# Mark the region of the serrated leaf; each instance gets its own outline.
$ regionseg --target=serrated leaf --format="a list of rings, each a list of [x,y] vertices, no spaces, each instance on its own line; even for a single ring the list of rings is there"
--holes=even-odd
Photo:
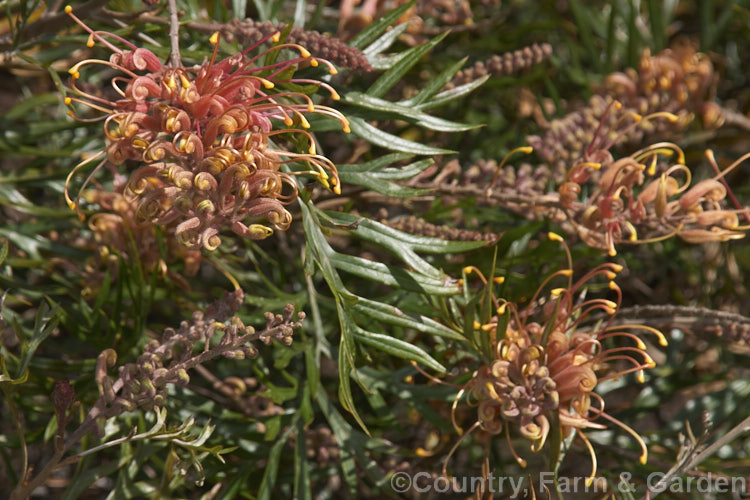
[[[412,0],[387,13],[355,36],[348,44],[355,48],[362,49],[375,39],[403,14],[409,10],[416,2],[416,0]]]
[[[470,125],[453,122],[432,116],[415,109],[365,94],[357,92],[350,92],[343,95],[343,100],[348,103],[356,106],[381,112],[395,113],[399,118],[411,121],[425,128],[436,131],[453,132],[458,132],[470,130],[480,127],[482,125]]]
[[[456,153],[453,151],[429,146],[416,142],[401,138],[392,134],[380,130],[359,117],[352,116],[349,119],[352,132],[364,139],[376,145],[395,151],[425,155],[439,155]]]
[[[379,79],[375,81],[367,91],[367,95],[375,97],[382,97],[389,90],[426,54],[447,36],[449,32],[446,32],[419,46],[409,49],[398,63],[385,72]]]
[[[364,344],[382,351],[393,356],[414,361],[441,373],[445,373],[446,369],[423,350],[415,345],[393,337],[368,331],[358,327],[355,331],[356,338]]]

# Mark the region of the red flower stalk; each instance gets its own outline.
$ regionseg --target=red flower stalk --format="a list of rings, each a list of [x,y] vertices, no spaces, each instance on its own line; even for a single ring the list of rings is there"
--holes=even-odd
[[[334,100],[340,99],[335,90],[323,82],[293,77],[300,66],[326,66],[331,74],[337,73],[331,62],[313,57],[303,46],[279,43],[280,33],[269,35],[236,55],[217,61],[219,38],[217,33],[209,39],[214,47],[211,58],[193,67],[163,65],[152,52],[135,46],[113,34],[91,30],[66,7],[66,12],[90,34],[88,47],[99,41],[113,52],[109,61],[90,59],[79,62],[70,69],[72,89],[79,97],[65,97],[66,104],[80,103],[103,113],[95,119],[75,117],[85,121],[103,120],[107,144],[106,150],[82,162],[71,173],[66,184],[66,199],[73,210],[80,207],[68,194],[68,185],[73,174],[83,166],[96,160],[101,161],[90,177],[105,164],[116,166],[131,160],[139,165],[130,175],[125,195],[137,202],[138,219],[161,225],[176,224],[176,238],[188,247],[215,250],[221,242],[219,231],[226,226],[245,238],[262,239],[279,230],[287,230],[292,216],[283,206],[296,200],[297,188],[292,175],[303,174],[313,175],[327,188],[339,194],[340,184],[336,168],[330,160],[317,154],[307,115],[314,113],[336,118],[349,133],[349,123],[340,112],[329,107],[316,105],[309,96],[296,90],[299,85],[315,85],[326,88]],[[123,73],[112,80],[113,89],[121,98],[111,100],[88,93],[77,85],[81,70],[89,65],[108,66]],[[302,137],[309,144],[307,152],[299,153],[276,147],[274,141],[286,138]],[[295,49],[299,56],[262,66],[259,61],[266,56],[283,49]],[[304,171],[282,172],[281,167],[288,164],[307,165]],[[276,44],[252,57],[249,53],[270,39]],[[125,44],[126,49],[119,49],[114,43]],[[253,222],[267,220],[269,226]]]

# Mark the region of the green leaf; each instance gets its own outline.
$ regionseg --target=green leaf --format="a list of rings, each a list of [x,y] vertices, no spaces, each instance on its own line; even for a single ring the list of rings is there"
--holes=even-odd
[[[381,53],[389,48],[408,27],[409,22],[405,22],[384,33],[383,35],[367,47],[363,52],[369,59],[373,56]]]
[[[276,481],[281,454],[286,444],[288,438],[295,426],[291,424],[278,439],[271,449],[267,459],[265,470],[258,494],[258,500],[269,500],[272,496],[272,491]],[[295,425],[299,417],[295,415],[294,421]]]
[[[397,162],[408,159],[413,157],[413,155],[405,153],[391,153],[365,163],[355,164],[346,164],[338,165],[337,168],[339,172],[343,171],[352,172],[364,172],[379,171],[385,167]]]
[[[416,142],[401,138],[392,134],[380,130],[359,117],[353,116],[349,118],[350,122],[351,130],[360,137],[376,145],[395,151],[425,155],[430,155],[451,154],[456,152],[454,151],[429,146]]]
[[[386,181],[376,179],[373,175],[353,172],[345,172],[339,171],[339,178],[343,184],[357,185],[386,196],[401,198],[410,198],[423,195],[431,191],[430,189],[416,189]]]
[[[309,475],[309,466],[307,458],[305,438],[306,438],[305,429],[305,424],[298,418],[296,428],[295,450],[294,463],[294,499],[308,500],[312,498],[311,487],[311,483]]]
[[[432,78],[418,94],[411,98],[397,103],[403,106],[415,106],[421,104],[432,97],[444,87],[455,75],[463,66],[468,59],[468,55],[444,70],[434,78]]]
[[[7,239],[3,239],[2,244],[0,244],[0,265],[2,265],[6,259],[8,254],[9,248],[8,240]]]
[[[446,37],[449,32],[445,32],[426,43],[408,50],[400,61],[383,74],[367,91],[367,95],[375,97],[382,97],[390,89],[426,54]]]
[[[441,106],[449,102],[464,96],[468,94],[482,85],[490,78],[490,75],[486,75],[473,81],[445,91],[438,93],[432,100],[416,105],[416,109],[425,110]]]
[[[349,225],[355,222],[360,221],[353,234],[379,244],[388,244],[388,239],[397,240],[406,244],[414,251],[439,254],[465,252],[486,246],[488,242],[480,241],[451,241],[438,238],[408,234],[371,219],[360,218],[349,214],[338,212],[326,212],[331,220],[342,225]]]
[[[446,369],[423,350],[415,345],[387,335],[370,332],[361,328],[357,327],[355,331],[355,337],[364,344],[368,345],[391,355],[404,359],[415,361],[441,373],[445,373]]]
[[[355,36],[348,44],[355,48],[362,49],[376,38],[382,33],[394,22],[413,6],[417,0],[411,0],[411,1],[396,8],[383,16]]]
[[[464,337],[459,333],[425,316],[407,313],[394,306],[374,301],[360,297],[358,303],[352,308],[356,311],[369,317],[388,324],[409,328],[422,333],[434,335],[457,340],[464,340]]]
[[[61,309],[56,304],[52,311],[44,301],[37,311],[32,338],[28,345],[24,354],[24,359],[18,376],[26,372],[30,362],[35,352],[44,339],[48,337],[57,326],[60,320],[60,315]]]
[[[416,109],[358,92],[348,92],[343,97],[344,101],[352,105],[382,112],[387,112],[397,114],[399,118],[407,119],[425,128],[436,131],[453,132],[459,132],[478,128],[482,125],[470,125],[453,122],[432,116],[424,113]]]

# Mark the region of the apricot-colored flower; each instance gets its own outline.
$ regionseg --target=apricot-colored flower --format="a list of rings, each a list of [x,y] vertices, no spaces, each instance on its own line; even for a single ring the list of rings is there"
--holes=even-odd
[[[98,118],[77,118],[89,121],[103,120],[107,149],[76,166],[66,184],[66,197],[71,208],[78,208],[78,202],[67,195],[67,186],[72,175],[83,165],[100,160],[95,172],[104,165],[134,165],[124,195],[137,202],[137,215],[140,220],[162,225],[176,224],[175,235],[180,242],[191,248],[216,249],[221,241],[219,233],[224,227],[250,239],[261,239],[290,226],[291,216],[284,206],[297,198],[297,188],[292,174],[314,175],[326,187],[340,193],[338,174],[330,160],[318,154],[306,115],[315,113],[335,118],[349,131],[348,120],[335,109],[316,105],[308,95],[300,91],[300,86],[326,87],[335,101],[340,97],[329,85],[319,81],[294,77],[294,72],[302,66],[326,66],[333,75],[337,71],[328,61],[314,57],[300,45],[279,43],[279,32],[267,37],[236,55],[217,61],[219,38],[217,33],[210,40],[214,47],[212,56],[202,64],[190,67],[163,65],[153,53],[110,33],[93,31],[76,17],[68,6],[65,11],[90,34],[89,47],[99,41],[113,52],[109,60],[86,59],[70,68],[71,88],[78,97],[65,97],[66,104],[80,103],[103,113]],[[87,66],[107,66],[120,72],[111,82],[120,99],[112,100],[84,91],[77,83]],[[274,142],[286,139],[291,146],[299,137],[308,143],[306,152],[296,152],[276,146]],[[276,44],[252,58],[250,53],[270,39]],[[289,59],[274,58],[283,49],[295,50],[298,55]],[[270,55],[275,62],[261,66],[260,61]],[[114,43],[123,44],[127,49],[119,49]]]
[[[654,362],[646,352],[646,345],[629,330],[638,330],[654,334],[662,345],[666,345],[666,339],[659,331],[644,325],[612,325],[612,318],[620,305],[620,290],[613,280],[621,267],[611,262],[597,267],[573,283],[571,269],[561,270],[548,277],[525,308],[520,310],[514,303],[498,301],[492,296],[497,312],[487,323],[474,325],[481,335],[488,335],[493,359],[484,362],[462,388],[454,404],[454,411],[460,398],[466,393],[469,404],[476,405],[478,418],[472,429],[480,428],[492,434],[505,433],[511,452],[522,467],[526,463],[516,452],[510,439],[514,429],[531,442],[531,450],[537,452],[542,449],[553,425],[559,425],[562,436],[568,436],[575,430],[590,451],[594,465],[591,479],[596,473],[596,455],[584,431],[591,429],[605,429],[603,421],[612,422],[630,433],[642,447],[641,461],[645,463],[647,456],[646,446],[636,432],[604,411],[604,400],[593,391],[599,382],[635,372],[643,382],[643,370],[654,367]],[[576,302],[577,296],[590,281],[597,277],[606,277],[609,281],[609,288],[617,294],[617,301],[597,298]],[[605,313],[610,319],[596,328],[582,328],[581,324],[594,312]],[[567,286],[543,293],[550,280],[560,277],[568,278]],[[612,344],[611,340],[625,340],[627,345]],[[552,239],[561,240],[559,236],[550,233]],[[470,266],[465,271],[476,270]]]

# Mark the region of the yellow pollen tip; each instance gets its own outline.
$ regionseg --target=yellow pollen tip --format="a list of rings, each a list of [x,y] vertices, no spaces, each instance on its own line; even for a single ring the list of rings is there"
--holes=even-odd
[[[342,130],[346,133],[351,133],[351,130],[348,122],[345,122],[343,125]]]
[[[331,91],[331,96],[333,100],[337,101],[340,100],[340,95],[334,90]]]
[[[71,105],[72,101],[73,100],[69,97],[65,97],[64,100],[65,105]]]
[[[609,300],[604,300],[605,305],[611,308],[616,308],[617,306],[618,305],[614,302]]]
[[[319,66],[319,62],[315,59],[314,58],[310,60],[310,65],[313,67],[317,67]]]
[[[517,151],[521,152],[525,154],[529,154],[533,152],[533,147],[529,146],[525,146],[517,148]]]
[[[643,373],[643,371],[639,371],[637,377],[638,382],[640,383],[644,383],[645,381],[645,377]]]
[[[665,113],[665,115],[670,122],[674,123],[678,121],[679,119],[680,118],[676,115],[671,113]]]
[[[87,40],[86,45],[89,49],[90,48],[94,47],[95,43],[93,36],[90,36]]]
[[[610,280],[612,280],[616,278],[616,273],[615,273],[611,271],[605,271],[605,276]]]
[[[68,14],[72,13],[73,9],[72,6],[68,5],[64,8],[64,12],[67,14]]]
[[[497,277],[493,278],[493,280],[496,284],[503,284],[505,280],[505,278],[503,277]]]
[[[416,452],[417,456],[423,457],[427,457],[431,454],[422,448],[420,447],[418,448],[417,448],[415,454]]]
[[[634,112],[632,116],[635,122],[639,122],[644,118],[639,114],[635,113]]]
[[[315,112],[315,108],[313,104],[312,103],[308,103],[308,108],[307,106],[308,111],[312,113]]]
[[[618,290],[619,288],[619,287],[614,281],[610,281],[608,284],[608,287],[613,290]]]
[[[186,89],[190,87],[191,83],[190,82],[185,76],[181,74],[180,77],[182,87]]]
[[[280,36],[281,36],[280,32],[277,32],[273,34],[271,38],[274,43],[278,43],[280,40]]]
[[[647,347],[646,346],[640,339],[637,339],[637,345],[638,349],[643,350],[645,351]]]
[[[300,47],[300,52],[302,56],[302,57],[307,58],[311,56],[311,54],[308,50],[303,47]]]
[[[569,277],[573,275],[573,270],[571,269],[565,269],[567,270],[562,270],[558,273],[561,274],[563,276]]]
[[[316,155],[316,148],[314,144],[311,144],[308,151],[309,151],[309,154],[314,155]]]
[[[614,315],[616,313],[616,309],[607,307],[604,307],[605,312],[610,315]]]
[[[293,125],[293,120],[289,117],[288,116],[284,118],[284,121],[285,125],[289,126]]]
[[[660,346],[664,347],[668,346],[668,342],[666,338],[661,332],[657,331],[655,332],[658,334],[659,342]]]
[[[609,248],[608,255],[611,257],[613,257],[617,255],[616,249],[612,248],[610,250]]]
[[[473,324],[473,328],[474,330],[478,330],[481,329],[481,325],[482,326],[478,321],[474,321]]]
[[[72,201],[68,201],[67,203],[71,211],[76,209],[76,203],[71,200]]]
[[[616,272],[620,272],[623,270],[623,266],[618,264],[611,264],[612,269]]]
[[[329,69],[329,73],[332,75],[336,75],[338,74],[338,70],[336,68],[332,67]]]
[[[209,39],[209,42],[214,45],[216,45],[219,41],[219,32],[214,32]]]
[[[308,121],[304,116],[300,115],[300,122],[302,126],[304,129],[308,129],[311,127]]]
[[[594,477],[587,477],[585,481],[586,488],[587,487],[591,487],[595,479]]]
[[[333,191],[336,195],[340,195],[341,193],[341,189],[340,185],[335,185],[333,189]]]
[[[548,236],[547,234],[549,240],[554,241],[562,242],[564,240],[563,239],[559,234],[552,232],[548,232]]]
[[[647,453],[643,453],[639,459],[639,462],[643,465],[645,465],[647,462]]]
[[[462,280],[464,279],[458,279],[457,282],[458,286],[463,286],[464,281]]]
[[[468,275],[469,273],[470,275],[473,271],[473,266],[467,266],[463,268],[463,272]]]
[[[613,105],[615,109],[620,109],[622,108],[622,104],[618,101],[614,101]]]
[[[266,79],[262,78],[260,78],[261,82],[266,89],[271,89],[275,87],[274,83]]]
[[[506,310],[506,304],[502,304],[501,306],[497,308],[497,314],[502,315],[504,315]]]
[[[565,288],[555,288],[550,291],[551,296],[556,297],[557,297],[565,291]]]
[[[494,326],[493,324],[485,324],[481,326],[481,330],[482,330],[486,332],[491,330]]]

